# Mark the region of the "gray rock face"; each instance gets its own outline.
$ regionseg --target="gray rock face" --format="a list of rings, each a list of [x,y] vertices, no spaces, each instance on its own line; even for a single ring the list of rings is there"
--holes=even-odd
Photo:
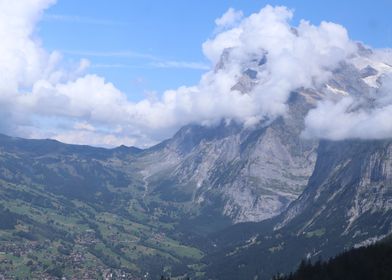
[[[289,226],[296,228],[298,234],[324,228],[329,224],[334,225],[326,231],[334,230],[338,236],[347,237],[352,241],[351,245],[359,244],[367,240],[374,240],[392,231],[392,141],[353,141],[329,142],[322,142],[318,150],[318,158],[314,173],[309,181],[309,185],[302,195],[290,207],[282,216],[281,220],[274,229],[278,229]]]
[[[299,106],[303,98],[297,93],[298,108],[293,105],[291,114],[286,118],[279,119],[267,126],[261,124],[257,127],[247,128],[234,123],[228,124],[223,123],[217,127],[204,127],[193,125],[184,128],[163,146],[156,150],[154,149],[141,159],[145,164],[144,174],[149,174],[148,178],[151,187],[150,191],[166,192],[172,188],[179,193],[184,192],[196,206],[201,208],[213,204],[217,196],[223,203],[221,212],[235,222],[248,221],[259,221],[274,216],[282,211],[302,192],[313,169],[315,161],[315,150],[317,146],[317,141],[305,140],[300,138],[302,123],[296,121],[296,114],[303,114],[306,109]],[[159,187],[158,182],[170,179],[172,183],[163,187]]]
[[[378,71],[372,67],[371,66],[367,66],[361,70],[360,75],[361,73],[361,78],[366,78],[370,76],[373,76],[378,74]]]
[[[212,279],[223,270],[227,279],[252,279],[256,274],[262,279],[270,279],[278,271],[288,273],[297,267],[301,259],[307,258],[316,261],[321,258],[327,259],[347,249],[371,244],[389,235],[392,231],[392,140],[374,141],[347,140],[345,141],[321,141],[317,150],[317,159],[312,176],[310,177],[308,185],[298,199],[291,203],[283,213],[272,219],[258,223],[245,223],[230,228],[221,233],[216,239],[219,248],[217,253],[211,257],[211,266],[207,269],[208,275]]]
[[[302,192],[313,170],[316,157],[315,151],[319,141],[302,139],[300,135],[303,128],[303,118],[311,106],[306,101],[302,93],[292,93],[290,110],[286,117],[277,119],[269,124],[261,123],[254,127],[247,127],[233,122],[229,123],[222,122],[219,126],[209,127],[190,125],[181,129],[174,137],[163,144],[153,148],[140,158],[139,165],[145,168],[141,172],[147,174],[151,192],[166,193],[183,193],[198,209],[215,204],[218,197],[220,212],[235,222],[256,221],[267,219],[280,213]],[[163,187],[161,181],[171,181]]]
[[[178,194],[187,202],[191,202],[195,208],[215,207],[221,214],[230,218],[233,222],[258,221],[267,219],[279,214],[302,193],[314,169],[318,140],[302,139],[301,134],[304,128],[304,119],[309,110],[315,106],[319,100],[326,98],[336,100],[348,95],[368,97],[375,89],[365,80],[381,74],[370,66],[364,68],[362,64],[368,62],[370,53],[365,52],[362,58],[361,54],[352,61],[342,62],[325,84],[318,88],[302,88],[292,93],[287,103],[289,109],[286,115],[272,121],[263,121],[251,128],[232,122],[223,122],[217,126],[205,127],[197,125],[189,125],[183,128],[171,139],[147,151],[137,162],[142,168],[141,174],[147,180],[150,192],[167,193],[166,198]],[[259,82],[258,76],[268,61],[268,53],[262,53],[243,66],[242,74],[232,89],[247,95]],[[215,71],[223,70],[230,57],[230,48],[223,52]]]

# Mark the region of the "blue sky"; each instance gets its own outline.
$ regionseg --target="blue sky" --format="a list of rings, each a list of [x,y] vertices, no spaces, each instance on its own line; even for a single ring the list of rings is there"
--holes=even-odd
[[[38,27],[38,34],[47,50],[60,50],[66,60],[75,62],[84,57],[90,60],[92,64],[89,72],[101,75],[121,90],[126,93],[130,100],[136,101],[144,98],[147,93],[153,91],[160,93],[165,90],[184,85],[195,85],[209,63],[202,53],[201,44],[214,34],[214,20],[219,17],[230,7],[244,12],[245,16],[258,11],[267,4],[276,5],[284,5],[295,10],[293,22],[294,26],[300,19],[305,19],[316,25],[323,20],[339,23],[347,28],[352,39],[362,41],[373,47],[392,47],[392,22],[389,15],[392,10],[392,1],[307,1],[303,0],[283,1],[209,1],[204,2],[193,0],[146,1],[136,0],[131,1],[119,0],[110,1],[104,0],[58,0],[56,4],[48,9]]]

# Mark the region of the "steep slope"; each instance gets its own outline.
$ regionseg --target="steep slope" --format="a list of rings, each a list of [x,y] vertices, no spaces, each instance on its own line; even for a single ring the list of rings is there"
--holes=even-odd
[[[292,92],[287,102],[287,113],[280,117],[262,120],[256,124],[249,126],[226,120],[217,125],[204,126],[192,124],[183,128],[172,138],[146,151],[140,161],[141,172],[149,191],[157,193],[167,198],[191,202],[195,208],[209,211],[214,210],[218,216],[228,217],[232,222],[259,221],[274,217],[286,209],[288,205],[302,193],[314,168],[318,140],[304,139],[303,135],[305,115],[322,100],[335,101],[347,96],[357,97],[364,101],[360,106],[372,106],[373,95],[377,94],[383,75],[392,71],[392,67],[375,57],[371,51],[358,43],[358,53],[351,58],[342,62],[331,74],[326,82],[314,88],[300,88]],[[250,93],[259,85],[268,81],[268,53],[261,51],[250,60],[241,64],[241,75],[237,79],[233,88],[245,95]],[[223,71],[230,58],[232,49],[226,49],[216,66],[215,72]]]
[[[230,279],[251,279],[257,275],[263,279],[270,277],[277,272],[286,272],[293,269],[303,258],[317,259],[330,257],[346,249],[370,244],[383,238],[392,231],[392,155],[392,141],[372,141],[348,140],[339,142],[322,141],[318,149],[318,156],[315,168],[307,187],[298,199],[292,203],[286,211],[272,220],[259,224],[243,224],[229,230],[216,239],[222,247],[224,243],[229,244],[224,250],[217,253],[208,260],[213,264],[209,270],[211,277]]]
[[[336,228],[341,228],[338,235],[349,236],[354,243],[357,238],[376,238],[391,231],[392,213],[392,141],[345,141],[343,142],[322,142],[319,148],[319,155],[320,159],[310,180],[308,188],[283,216],[282,220],[275,228],[281,228],[290,224],[297,225],[298,235],[303,231],[315,230],[335,216],[334,224]],[[305,213],[314,213],[309,217],[305,217]],[[365,224],[367,230],[362,230]]]
[[[331,259],[326,262],[317,262],[313,264],[309,262],[302,262],[298,269],[293,273],[288,276],[281,276],[273,278],[276,280],[312,280],[310,279],[319,280],[345,279],[366,280],[390,280],[392,273],[392,245],[389,239],[385,241],[368,247],[352,249]]]
[[[269,124],[261,123],[253,127],[245,127],[234,122],[228,123],[222,123],[217,127],[206,127],[191,125],[183,128],[171,139],[165,143],[148,151],[141,161],[146,170],[141,171],[147,174],[151,192],[157,192],[167,199],[178,199],[182,193],[182,199],[194,202],[196,207],[203,209],[215,203],[220,213],[231,218],[234,222],[251,221],[259,221],[276,215],[285,209],[289,203],[299,195],[305,186],[314,166],[317,141],[301,139],[300,135],[303,128],[303,118],[309,108],[303,96],[299,93],[292,93],[290,112],[286,118],[280,118]]]

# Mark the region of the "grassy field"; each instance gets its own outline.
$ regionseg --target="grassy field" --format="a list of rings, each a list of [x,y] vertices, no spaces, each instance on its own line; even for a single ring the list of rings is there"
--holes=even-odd
[[[16,279],[37,278],[49,276],[60,277],[67,274],[82,277],[90,276],[98,279],[109,269],[121,271],[134,276],[140,276],[148,272],[158,274],[159,270],[171,273],[173,268],[186,262],[191,263],[197,263],[203,256],[203,252],[195,248],[183,244],[172,237],[176,221],[179,217],[173,214],[167,222],[163,222],[161,218],[165,211],[157,207],[157,198],[152,197],[150,201],[141,201],[133,197],[134,193],[126,189],[119,194],[114,207],[84,202],[78,199],[68,200],[61,196],[46,191],[44,187],[38,185],[30,186],[8,183],[0,180],[0,207],[10,212],[15,219],[15,224],[10,228],[0,228],[0,274]],[[187,267],[191,272],[193,266]]]

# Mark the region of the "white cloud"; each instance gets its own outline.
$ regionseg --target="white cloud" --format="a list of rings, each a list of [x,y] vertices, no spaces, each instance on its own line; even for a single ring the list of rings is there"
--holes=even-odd
[[[69,130],[55,134],[54,133],[53,138],[65,143],[74,143],[86,145],[114,147],[122,145],[133,146],[139,144],[134,138],[125,136],[121,136],[108,132],[98,132],[86,130],[81,130],[75,129],[77,130]]]
[[[232,27],[238,23],[243,17],[243,12],[241,11],[237,11],[232,8],[229,8],[221,17],[216,19],[215,22],[216,25],[218,30],[222,30],[223,29]]]
[[[4,40],[0,47],[0,129],[5,132],[30,137],[52,137],[65,142],[112,146],[122,144],[146,146],[170,136],[181,126],[190,123],[212,124],[224,119],[233,119],[250,124],[264,118],[273,118],[285,114],[287,100],[291,91],[301,87],[312,87],[326,81],[340,62],[356,51],[356,46],[348,37],[346,30],[341,26],[333,23],[323,22],[317,27],[303,20],[294,30],[290,23],[293,13],[285,7],[266,7],[246,18],[242,18],[242,13],[231,9],[222,17],[216,21],[219,31],[202,45],[204,54],[214,65],[218,63],[223,53],[227,51],[227,57],[219,69],[207,71],[197,85],[165,91],[159,98],[149,98],[133,103],[112,84],[103,78],[93,74],[84,74],[89,64],[87,60],[82,60],[79,65],[64,67],[59,52],[47,53],[35,37],[34,26],[42,13],[53,1],[31,1],[18,4],[0,0],[0,9],[5,16],[0,17],[0,34]],[[245,94],[235,87],[250,62],[261,59],[266,53],[266,63],[258,66],[258,83]],[[162,67],[190,67],[204,69],[205,65],[191,63],[155,60]],[[141,56],[145,58],[145,54],[124,52],[120,53],[90,53],[85,55]]]
[[[311,25],[309,22],[303,21],[293,30],[289,23],[293,13],[285,7],[275,7],[267,6],[258,13],[254,14],[243,20],[235,27],[219,34],[203,44],[203,49],[206,56],[216,64],[219,60],[222,53],[226,48],[231,48],[230,67],[237,70],[243,68],[244,61],[249,61],[257,55],[259,59],[261,53],[267,53],[267,62],[265,71],[261,73],[263,81],[250,93],[257,105],[256,111],[251,112],[253,116],[257,114],[271,117],[285,113],[285,104],[289,95],[290,91],[302,87],[310,87],[326,80],[339,63],[355,51],[356,47],[349,39],[346,30],[341,26],[333,23],[323,22],[318,26]],[[228,78],[234,80],[238,72]]]
[[[51,65],[51,61],[56,59],[49,56],[42,48],[39,41],[33,37],[33,28],[40,16],[43,9],[49,6],[54,1],[44,0],[38,1],[28,0],[23,2],[17,1],[8,1],[2,0],[0,3],[1,19],[0,30],[0,36],[2,39],[0,46],[0,89],[2,93],[7,92],[9,93],[17,91],[19,87],[27,87],[32,85],[34,81],[41,77]]]
[[[302,133],[306,137],[314,137],[334,140],[353,139],[383,139],[392,138],[392,124],[391,120],[392,114],[392,76],[388,75],[383,78],[383,82],[381,88],[376,91],[373,95],[361,98],[350,96],[346,96],[336,101],[329,100],[320,102],[316,108],[310,111],[305,120],[306,130]]]

